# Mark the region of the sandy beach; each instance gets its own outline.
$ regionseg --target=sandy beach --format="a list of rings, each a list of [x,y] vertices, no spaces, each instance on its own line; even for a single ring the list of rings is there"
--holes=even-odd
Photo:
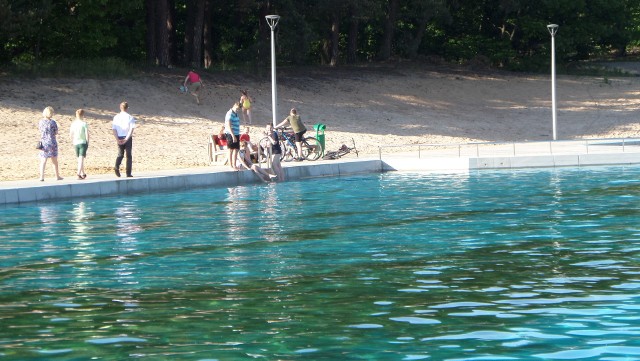
[[[334,150],[353,139],[361,155],[377,154],[379,145],[432,144],[501,141],[539,141],[552,140],[551,84],[549,76],[486,70],[475,71],[462,67],[442,67],[400,63],[396,64],[331,69],[319,67],[278,69],[278,120],[283,120],[291,107],[297,107],[312,136],[314,123],[326,124],[326,149]],[[270,71],[251,75],[229,71],[202,75],[205,85],[200,106],[193,97],[177,91],[187,72],[171,69],[118,80],[90,79],[36,79],[0,78],[0,143],[5,155],[0,161],[0,181],[38,178],[39,152],[33,147],[39,138],[38,124],[44,107],[53,106],[59,127],[59,160],[62,177],[76,177],[76,160],[69,134],[69,126],[78,107],[85,109],[91,137],[86,164],[87,174],[112,174],[117,151],[110,124],[122,100],[130,103],[130,113],[139,120],[134,135],[133,173],[144,171],[200,167],[211,167],[207,158],[207,137],[223,124],[225,113],[239,97],[241,89],[247,89],[253,100],[252,140],[261,139],[264,125],[272,120]],[[557,127],[558,139],[639,137],[640,126],[636,112],[639,106],[640,77],[605,78],[595,77],[557,76]],[[55,183],[52,165],[47,164],[46,181]]]

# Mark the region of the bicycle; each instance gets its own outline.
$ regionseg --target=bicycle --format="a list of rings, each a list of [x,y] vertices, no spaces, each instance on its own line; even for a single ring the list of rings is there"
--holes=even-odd
[[[332,151],[328,152],[323,156],[323,160],[332,160],[340,158],[345,155],[351,153],[355,153],[357,158],[359,156],[358,151],[355,146],[355,142],[352,137],[352,141],[353,147],[349,147],[344,144],[336,151]]]
[[[298,153],[294,134],[290,128],[277,128],[275,129],[278,134],[282,151],[281,160],[288,162],[293,160],[296,158]],[[304,137],[301,141],[302,153],[302,157],[307,160],[312,161],[319,159],[322,154],[323,150],[322,146],[316,138],[312,137]],[[267,136],[258,142],[261,150],[259,154],[263,154],[262,149],[268,149],[269,141]]]

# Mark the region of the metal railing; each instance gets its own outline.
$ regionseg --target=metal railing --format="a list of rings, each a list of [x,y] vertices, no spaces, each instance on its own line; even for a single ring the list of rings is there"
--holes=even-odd
[[[418,158],[433,157],[468,157],[472,158],[489,157],[506,157],[546,155],[628,153],[640,153],[640,138],[601,138],[597,139],[588,139],[557,141],[511,142],[487,142],[440,144],[415,144],[379,146],[379,157],[396,155],[411,156],[416,154]]]

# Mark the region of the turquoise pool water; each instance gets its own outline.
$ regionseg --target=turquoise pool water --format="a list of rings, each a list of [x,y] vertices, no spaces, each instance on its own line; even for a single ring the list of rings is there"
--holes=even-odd
[[[269,185],[51,203],[0,209],[0,360],[439,360],[640,360],[640,167],[602,167],[481,172],[468,175],[388,174],[310,180]]]

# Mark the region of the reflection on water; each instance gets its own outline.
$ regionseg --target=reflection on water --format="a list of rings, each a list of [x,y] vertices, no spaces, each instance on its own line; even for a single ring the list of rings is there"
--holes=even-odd
[[[53,230],[57,222],[58,214],[57,216],[56,209],[52,206],[39,206],[40,216],[40,230],[42,235],[45,235],[41,239],[42,254],[50,254],[55,252],[55,248],[57,247],[54,243],[53,237],[55,237]]]
[[[139,283],[138,267],[138,263],[135,257],[141,254],[138,248],[138,234],[144,230],[140,225],[140,212],[137,202],[128,201],[123,201],[115,208],[114,217],[116,224],[114,246],[113,245],[112,256],[115,261],[113,269],[115,280],[119,283],[125,285],[135,285]]]
[[[10,208],[0,212],[0,359],[23,360],[145,359],[152,360],[536,360],[640,360],[640,282],[639,167],[609,167],[605,168],[485,172],[467,175],[388,174],[164,194]]]
[[[90,236],[91,231],[90,222],[92,215],[88,208],[87,203],[82,201],[74,204],[70,212],[70,219],[68,220],[70,227],[70,234],[68,238],[69,244],[69,253],[75,252],[75,257],[71,260],[74,264],[73,268],[75,269],[76,275],[74,284],[71,287],[80,289],[85,287],[89,284],[88,280],[91,273],[97,269],[96,260],[97,256],[94,249],[93,239]]]

